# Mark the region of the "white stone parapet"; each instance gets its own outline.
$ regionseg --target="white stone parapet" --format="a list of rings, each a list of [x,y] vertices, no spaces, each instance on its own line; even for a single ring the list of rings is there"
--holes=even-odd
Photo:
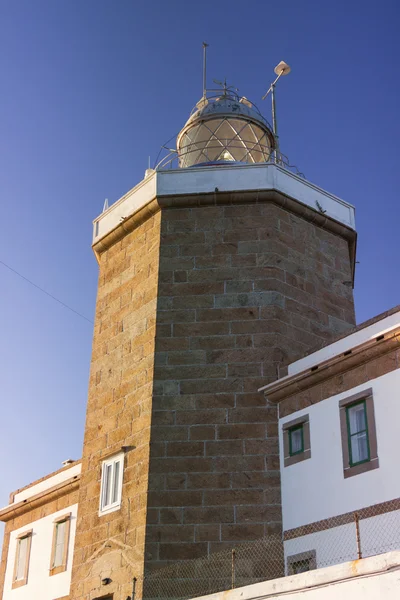
[[[395,600],[399,599],[400,579],[399,573],[400,565],[400,551],[394,551],[388,553],[340,564],[274,580],[267,581],[201,597],[196,600],[259,600],[263,599],[276,600],[282,599],[289,600],[350,600]]]
[[[220,192],[260,191],[275,190],[318,212],[323,211],[325,215],[354,230],[355,226],[355,210],[352,205],[331,194],[280,166],[273,164],[254,164],[256,165],[212,166],[160,171],[156,171],[143,180],[109,208],[94,220],[93,244],[98,242],[126,219],[149,203],[157,197],[174,196],[182,196]]]

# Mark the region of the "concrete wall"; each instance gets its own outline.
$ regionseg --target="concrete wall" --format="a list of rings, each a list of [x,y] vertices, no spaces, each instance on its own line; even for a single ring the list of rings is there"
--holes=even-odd
[[[202,600],[257,600],[261,598],[276,600],[283,598],[290,600],[350,600],[397,600],[399,596],[400,582],[400,552],[397,551],[378,556],[334,566],[280,579],[260,583],[203,597]]]
[[[70,588],[74,544],[76,527],[77,509],[77,503],[22,527],[11,532],[3,595],[3,600],[52,600],[68,596]],[[71,511],[71,521],[67,567],[66,571],[49,577],[54,523],[54,519]],[[28,529],[33,529],[27,585],[12,590],[12,581],[16,551],[16,538],[18,534]]]

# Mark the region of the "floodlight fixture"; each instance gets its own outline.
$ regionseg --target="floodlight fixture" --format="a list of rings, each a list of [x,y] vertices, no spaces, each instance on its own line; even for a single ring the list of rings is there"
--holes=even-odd
[[[274,72],[279,76],[283,75],[287,75],[290,73],[291,69],[289,65],[284,61],[282,61],[275,67]]]
[[[280,63],[275,67],[274,71],[277,76],[275,80],[271,84],[268,90],[261,99],[264,100],[271,92],[272,110],[272,119],[273,131],[275,142],[275,149],[274,151],[275,163],[279,163],[279,138],[278,134],[276,112],[275,91],[275,87],[277,82],[281,76],[288,75],[291,70],[290,66],[284,61],[280,61]]]

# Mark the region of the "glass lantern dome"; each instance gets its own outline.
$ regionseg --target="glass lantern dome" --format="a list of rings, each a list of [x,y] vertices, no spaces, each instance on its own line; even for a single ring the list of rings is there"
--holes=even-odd
[[[271,127],[255,106],[244,97],[240,98],[235,92],[224,87],[219,96],[204,97],[198,102],[187,122],[177,137],[177,145],[178,163],[180,168],[199,166],[228,164],[237,163],[248,164],[268,162],[275,147],[275,142]]]

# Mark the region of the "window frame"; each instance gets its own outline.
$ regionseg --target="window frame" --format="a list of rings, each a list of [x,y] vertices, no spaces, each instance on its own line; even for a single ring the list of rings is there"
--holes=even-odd
[[[346,478],[379,468],[379,462],[376,431],[373,394],[372,388],[368,388],[360,392],[347,397],[339,402],[339,411],[342,447],[343,469],[344,478]],[[351,408],[364,402],[365,410],[366,426],[368,450],[369,458],[355,463],[352,461],[351,436],[349,423],[348,412]]]
[[[32,529],[22,532],[16,536],[16,547],[15,551],[14,564],[12,585],[12,589],[14,589],[26,585],[28,581],[31,547],[32,541],[33,529]],[[28,538],[28,543],[26,553],[26,560],[24,568],[24,575],[22,579],[16,579],[17,575],[19,556],[20,549],[20,545],[21,541],[26,538]]]
[[[293,572],[293,574],[299,574],[310,571],[311,570],[310,565],[310,560],[311,559],[307,558],[302,560],[291,563],[291,567]],[[302,570],[297,570],[298,565],[306,567],[309,567]]]
[[[101,466],[100,487],[99,510],[99,516],[113,512],[120,509],[122,500],[122,491],[124,467],[124,452],[119,452],[110,456],[103,460]],[[117,484],[117,499],[113,502],[104,505],[104,499],[106,480],[106,469],[110,466],[112,467],[111,476],[111,480],[114,481],[115,467],[117,463],[120,465],[119,472],[119,478]],[[113,492],[113,488],[111,488],[111,493]]]
[[[287,575],[299,575],[316,569],[317,567],[316,550],[311,550],[293,555],[289,555],[286,560],[287,568]],[[294,566],[300,563],[304,563],[307,560],[309,568],[308,571],[304,571],[299,573],[294,573]]]
[[[68,553],[69,547],[70,533],[71,517],[72,513],[66,513],[56,518],[53,522],[53,534],[51,555],[50,564],[49,575],[53,576],[67,570]],[[54,563],[56,555],[57,529],[61,523],[65,523],[64,542],[62,562],[61,565],[54,566]]]
[[[309,414],[306,414],[293,420],[282,423],[283,445],[283,459],[284,467],[287,467],[297,463],[311,458],[310,424],[309,419]],[[291,432],[302,427],[302,449],[294,453],[291,452]]]
[[[370,461],[370,455],[371,457],[369,439],[368,420],[366,406],[366,402],[364,398],[351,404],[345,406],[346,414],[347,428],[348,440],[349,460],[349,464],[351,468],[359,464]],[[364,432],[365,431],[366,435],[367,443],[367,458],[359,461],[353,461],[352,439],[351,438]],[[357,432],[352,434],[351,431],[349,413],[350,410],[359,405],[363,405],[365,422],[365,430]]]
[[[288,429],[289,445],[289,456],[291,457],[304,452],[304,422],[302,422],[297,425],[293,426]],[[293,432],[297,431],[300,430],[301,432],[301,445],[300,449],[294,452],[293,450],[293,446],[292,437]]]

